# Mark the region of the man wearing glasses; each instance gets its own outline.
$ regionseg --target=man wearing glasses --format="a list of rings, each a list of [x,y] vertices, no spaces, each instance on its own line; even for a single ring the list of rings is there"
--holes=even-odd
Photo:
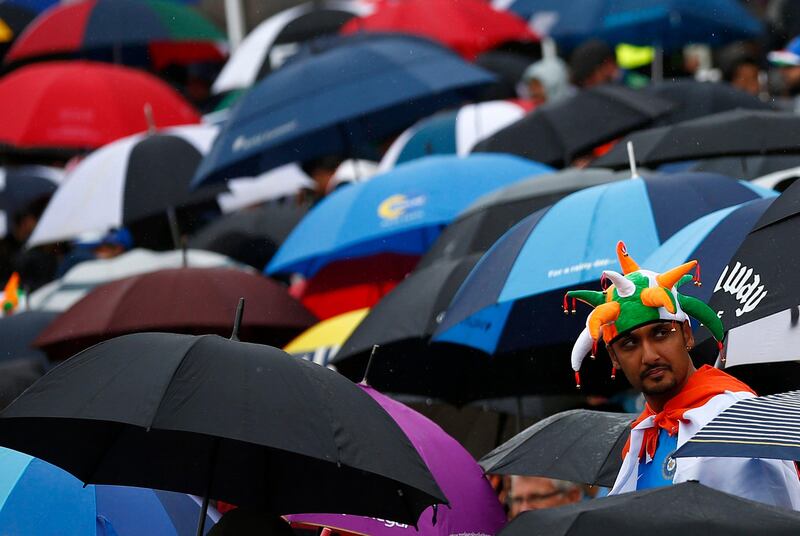
[[[512,475],[508,499],[510,504],[509,513],[509,521],[524,511],[556,507],[576,502],[582,499],[583,492],[581,486],[571,482],[542,477]]]

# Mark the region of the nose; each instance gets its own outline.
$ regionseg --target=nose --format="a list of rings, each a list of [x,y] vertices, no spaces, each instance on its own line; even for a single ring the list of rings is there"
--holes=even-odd
[[[645,340],[642,343],[642,364],[647,365],[654,365],[660,362],[661,358],[656,345],[649,341]]]

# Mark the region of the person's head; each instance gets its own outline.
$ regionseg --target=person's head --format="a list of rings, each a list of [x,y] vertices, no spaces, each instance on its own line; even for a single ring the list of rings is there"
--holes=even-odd
[[[719,64],[723,80],[727,82],[736,88],[755,96],[759,94],[761,89],[759,80],[760,68],[758,62],[755,56],[739,44],[734,44],[726,48],[720,52]]]
[[[556,101],[569,95],[570,89],[568,81],[568,72],[565,63],[558,57],[544,59],[534,63],[526,69],[522,79],[527,86],[529,98],[535,102],[540,103],[547,101]]]
[[[650,405],[660,407],[680,391],[695,369],[689,351],[695,344],[690,324],[688,320],[681,323],[673,321],[657,321],[631,330],[618,336],[606,346],[614,367],[622,371],[632,386],[643,394]]]
[[[588,88],[617,80],[620,74],[614,51],[608,44],[600,40],[592,39],[582,44],[573,51],[569,64],[573,84],[582,88]]]
[[[641,391],[652,408],[659,411],[664,403],[680,391],[694,370],[688,351],[694,344],[689,317],[697,318],[711,333],[720,346],[724,333],[722,322],[714,311],[701,300],[679,293],[678,288],[689,282],[700,283],[689,272],[697,268],[697,261],[690,261],[662,273],[640,268],[628,254],[624,243],[618,242],[617,253],[622,274],[612,270],[604,270],[603,279],[612,283],[603,291],[579,290],[568,291],[565,297],[565,308],[568,298],[581,301],[594,307],[587,320],[586,327],[577,340],[572,352],[572,363],[578,387],[580,383],[579,372],[583,359],[591,351],[594,356],[599,340],[604,341],[612,359],[612,378],[617,368],[622,370],[632,385]]]
[[[780,68],[780,72],[784,87],[789,93],[794,94],[800,92],[800,36],[791,40],[784,49],[770,52],[768,55],[768,59],[771,64]]]
[[[579,484],[545,477],[537,477],[513,475],[511,479],[511,484],[508,499],[510,503],[509,518],[512,519],[521,513],[530,510],[551,508],[577,502],[582,498],[583,490]]]

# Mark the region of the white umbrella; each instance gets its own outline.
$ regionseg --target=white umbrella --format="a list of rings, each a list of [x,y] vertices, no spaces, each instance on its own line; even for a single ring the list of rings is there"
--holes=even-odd
[[[142,133],[121,139],[96,150],[75,166],[56,192],[29,239],[28,245],[33,246],[70,239],[88,232],[100,232],[125,225],[131,221],[153,215],[208,198],[209,191],[190,191],[189,184],[195,170],[203,156],[209,151],[219,129],[206,124],[165,129],[152,134]]]
[[[143,249],[135,249],[111,259],[101,259],[82,262],[71,269],[62,277],[38,289],[29,296],[28,307],[33,310],[60,312],[67,309],[97,286],[123,278],[144,273],[185,266],[204,268],[230,267],[249,271],[253,270],[221,254],[200,250],[196,250],[156,252]]]
[[[333,12],[329,29],[323,24],[314,28],[319,34],[337,30],[346,20],[334,12],[363,16],[370,14],[374,8],[367,3],[356,0],[318,0],[287,9],[276,14],[259,24],[241,43],[227,62],[212,86],[212,92],[216,94],[228,91],[250,87],[261,77],[278,67],[289,57],[297,51],[297,42],[279,43],[290,38],[285,32],[290,25],[310,13]],[[302,32],[296,32],[299,39],[305,37]]]
[[[296,164],[289,164],[276,168],[254,178],[241,178],[233,179],[227,182],[229,191],[218,195],[217,200],[223,213],[229,213],[250,206],[295,194],[303,188],[314,188],[315,182]]]

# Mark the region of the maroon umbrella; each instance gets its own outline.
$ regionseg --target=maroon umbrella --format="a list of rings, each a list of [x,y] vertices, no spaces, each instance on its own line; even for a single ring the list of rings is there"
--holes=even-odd
[[[266,277],[228,268],[178,268],[147,273],[119,280],[97,287],[52,322],[33,343],[54,359],[63,359],[98,342],[128,333],[151,331],[176,332],[190,334],[218,334],[228,337],[231,333],[235,311],[240,297],[244,297],[247,303],[238,336],[242,341],[282,346],[298,334],[317,322],[316,318],[287,292],[284,286]]]

